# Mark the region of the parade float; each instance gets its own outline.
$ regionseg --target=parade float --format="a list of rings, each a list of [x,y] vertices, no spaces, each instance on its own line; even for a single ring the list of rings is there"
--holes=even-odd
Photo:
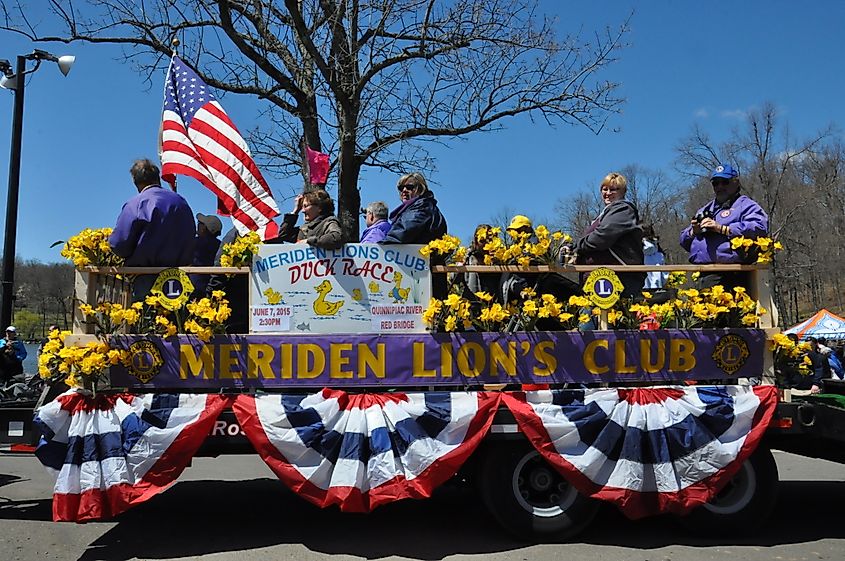
[[[30,421],[20,416],[23,409],[0,409],[9,428],[15,422],[18,443],[40,436],[35,455],[56,477],[52,512],[56,522],[109,519],[167,489],[198,454],[258,453],[280,480],[299,496],[319,506],[361,513],[400,499],[422,499],[455,476],[474,482],[481,501],[504,528],[523,539],[566,540],[588,525],[604,500],[632,518],[673,512],[692,529],[729,531],[761,524],[774,502],[778,475],[768,441],[810,443],[815,417],[776,386],[779,362],[805,370],[803,347],[778,333],[765,262],[775,248],[766,247],[754,265],[597,267],[554,264],[565,235],[538,227],[536,239],[506,240],[495,230],[488,233],[481,265],[463,265],[467,250],[449,236],[425,246],[346,245],[333,251],[297,244],[260,244],[257,236],[245,236],[223,250],[222,267],[124,268],[103,243],[108,230],[84,232],[70,240],[63,253],[77,265],[77,304],[72,332],[53,331],[39,359],[40,373],[50,384]],[[671,271],[666,292],[633,301],[620,299],[621,284],[614,271]],[[237,305],[222,290],[192,299],[190,274],[220,274],[228,287],[248,286],[248,301]],[[692,288],[698,274],[717,270],[746,271],[753,287]],[[528,281],[517,295],[466,291],[465,274],[487,275],[503,287],[511,276]],[[586,277],[582,294],[543,293],[546,279]],[[153,289],[143,302],[130,302],[133,275],[157,275]],[[431,297],[431,277],[449,275],[449,294],[439,299]],[[246,315],[247,333],[226,333],[234,314]],[[432,254],[444,265],[429,265]],[[583,330],[589,321],[600,329]]]

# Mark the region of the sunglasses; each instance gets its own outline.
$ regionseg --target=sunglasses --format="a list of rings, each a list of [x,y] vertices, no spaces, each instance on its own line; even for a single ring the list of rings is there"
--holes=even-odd
[[[711,184],[713,187],[722,186],[726,186],[731,182],[727,179],[721,178],[717,178],[712,180],[711,179]]]
[[[401,192],[404,190],[407,190],[412,191],[416,190],[419,186],[415,184],[405,184],[397,187],[398,191]]]

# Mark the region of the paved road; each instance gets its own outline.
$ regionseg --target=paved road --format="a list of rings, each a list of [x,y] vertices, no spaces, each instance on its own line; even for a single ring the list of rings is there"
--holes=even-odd
[[[0,456],[0,561],[72,560],[203,559],[242,561],[274,559],[406,559],[433,561],[448,559],[612,561],[840,560],[845,559],[845,518],[840,509],[845,503],[845,466],[776,452],[782,482],[776,511],[766,529],[742,538],[703,538],[684,532],[670,516],[631,522],[611,508],[604,508],[590,528],[571,543],[534,545],[514,541],[500,530],[468,490],[449,488],[427,501],[408,501],[386,506],[369,515],[341,514],[334,509],[320,510],[295,497],[283,487],[256,456],[235,456],[196,460],[173,488],[111,522],[80,525],[51,523],[50,480],[33,457]]]

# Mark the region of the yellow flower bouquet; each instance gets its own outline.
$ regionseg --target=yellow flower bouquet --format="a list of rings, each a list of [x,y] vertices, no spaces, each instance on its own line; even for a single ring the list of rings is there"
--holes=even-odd
[[[83,388],[95,391],[98,384],[105,375],[109,366],[121,363],[125,364],[129,359],[129,353],[125,350],[111,348],[108,342],[102,340],[92,341],[82,345],[65,345],[66,338],[70,335],[69,331],[53,330],[49,335],[38,360],[40,378],[54,382],[63,382],[71,387]]]
[[[89,266],[112,266],[119,267],[123,265],[124,259],[113,253],[109,244],[108,239],[112,232],[112,228],[93,229],[87,228],[80,233],[69,238],[61,251],[61,255],[71,261],[78,268]]]
[[[783,249],[783,244],[768,237],[760,237],[753,239],[740,236],[730,239],[732,249],[747,257],[747,261],[751,261],[756,256],[755,263],[762,264],[771,263],[775,253]]]
[[[220,265],[223,267],[236,267],[251,266],[253,257],[256,253],[261,242],[260,235],[256,232],[250,232],[245,235],[237,237],[232,243],[224,244],[221,253],[221,260]]]

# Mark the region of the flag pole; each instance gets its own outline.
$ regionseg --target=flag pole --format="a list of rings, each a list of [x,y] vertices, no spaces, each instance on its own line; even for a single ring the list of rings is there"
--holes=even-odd
[[[172,54],[165,80],[164,87],[165,91],[166,91],[171,74],[173,63],[173,59],[178,56],[178,47],[180,43],[178,38],[174,37],[171,43],[172,45]],[[160,125],[158,143],[160,163],[162,162],[163,148],[163,119]],[[177,192],[177,179],[175,175],[171,184],[171,188],[173,192]],[[164,103],[162,106],[162,114],[164,110]]]

